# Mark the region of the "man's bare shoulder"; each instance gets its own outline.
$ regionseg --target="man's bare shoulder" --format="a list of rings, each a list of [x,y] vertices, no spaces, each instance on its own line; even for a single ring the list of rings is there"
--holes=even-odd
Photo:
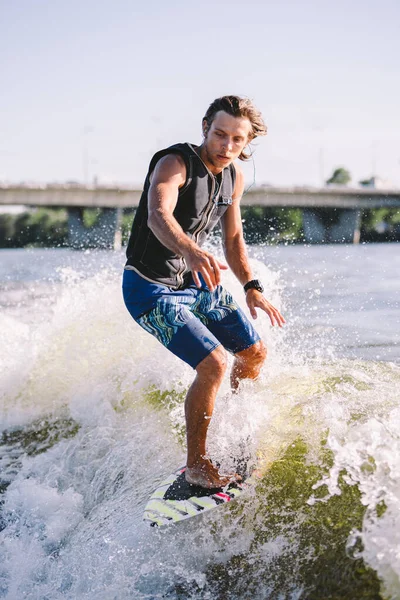
[[[180,154],[172,153],[164,156],[158,161],[150,178],[152,184],[171,182],[177,183],[179,187],[183,186],[186,180],[186,165],[183,158]]]
[[[236,178],[234,191],[233,195],[233,199],[240,199],[242,197],[244,189],[244,174],[242,169],[239,165],[234,162],[233,165],[235,169],[236,173]]]

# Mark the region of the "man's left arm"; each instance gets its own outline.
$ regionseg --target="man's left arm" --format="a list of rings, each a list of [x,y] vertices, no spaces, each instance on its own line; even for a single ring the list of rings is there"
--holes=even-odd
[[[240,207],[240,200],[243,194],[244,188],[244,177],[240,168],[235,165],[236,171],[236,181],[232,204],[224,214],[221,220],[224,253],[227,262],[234,274],[243,286],[253,279],[252,269],[249,263],[245,241],[244,241]],[[257,318],[256,308],[259,308],[268,314],[272,325],[276,324],[280,326],[285,322],[284,318],[276,308],[268,302],[261,292],[255,289],[249,289],[246,293],[246,301],[253,319]]]

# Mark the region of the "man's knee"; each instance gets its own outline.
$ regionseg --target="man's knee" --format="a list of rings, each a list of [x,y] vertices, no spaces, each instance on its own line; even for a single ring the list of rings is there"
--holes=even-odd
[[[264,363],[267,357],[267,348],[263,341],[259,340],[254,346],[255,346],[254,350],[255,354],[255,361],[260,364]]]
[[[215,378],[221,378],[224,376],[227,366],[227,357],[226,352],[223,346],[219,346],[209,354],[206,358],[202,360],[196,368],[197,374]]]
[[[239,360],[247,363],[255,367],[260,367],[265,361],[267,357],[267,349],[263,341],[260,340],[245,350],[241,352],[236,355]]]

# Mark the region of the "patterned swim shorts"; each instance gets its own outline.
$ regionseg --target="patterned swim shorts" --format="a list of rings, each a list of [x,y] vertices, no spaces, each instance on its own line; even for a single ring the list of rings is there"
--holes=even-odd
[[[249,347],[258,341],[260,337],[244,313],[236,303],[229,292],[219,285],[212,293],[207,287],[197,288],[194,284],[182,290],[174,290],[166,286],[149,282],[132,270],[125,270],[123,278],[123,297],[128,310],[136,322],[172,352],[194,368],[221,343],[230,353],[235,354]]]

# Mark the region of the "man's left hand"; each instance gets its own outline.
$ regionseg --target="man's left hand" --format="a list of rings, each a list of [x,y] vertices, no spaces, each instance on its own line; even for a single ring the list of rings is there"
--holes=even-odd
[[[272,325],[278,325],[280,328],[286,322],[284,318],[279,311],[273,305],[268,302],[261,292],[255,289],[249,289],[246,293],[246,301],[253,319],[257,318],[256,308],[259,308],[266,312],[270,319]]]

